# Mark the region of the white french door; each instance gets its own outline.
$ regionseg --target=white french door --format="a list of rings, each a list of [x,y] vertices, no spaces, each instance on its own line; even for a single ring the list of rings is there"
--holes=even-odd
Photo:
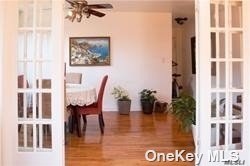
[[[197,117],[198,133],[197,152],[203,155],[200,165],[204,166],[210,165],[214,166],[225,165],[250,165],[250,139],[250,115],[249,111],[250,107],[250,77],[249,73],[250,69],[250,20],[250,1],[246,0],[196,0],[196,16],[197,56]],[[238,162],[234,160],[239,159]]]
[[[64,66],[63,49],[62,45],[63,41],[63,0],[20,0],[18,1],[5,1],[3,5],[5,8],[4,37],[4,64],[3,68],[4,78],[3,85],[4,89],[3,110],[3,143],[3,165],[10,166],[18,165],[21,166],[43,166],[47,165],[54,166],[64,165],[64,131],[63,127],[64,103],[64,88],[63,84]]]
[[[2,140],[2,109],[3,111],[2,103],[3,95],[1,95],[2,94],[3,94],[2,84],[3,80],[2,68],[3,64],[3,33],[4,35],[3,31],[3,27],[4,13],[3,2],[0,1],[0,164],[1,166],[2,162],[2,144],[1,146]]]

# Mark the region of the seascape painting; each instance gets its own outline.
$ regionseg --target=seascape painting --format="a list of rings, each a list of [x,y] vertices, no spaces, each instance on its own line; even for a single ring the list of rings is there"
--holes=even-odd
[[[103,66],[110,65],[110,37],[71,37],[70,40],[70,60],[70,66]]]

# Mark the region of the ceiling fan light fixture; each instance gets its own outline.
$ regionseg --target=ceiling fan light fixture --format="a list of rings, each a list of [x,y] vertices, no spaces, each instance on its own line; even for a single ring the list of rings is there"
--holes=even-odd
[[[72,17],[73,15],[73,13],[70,9],[67,14],[67,16]]]
[[[64,0],[72,6],[70,8],[69,6],[69,11],[67,13],[67,17],[66,15],[65,19],[68,19],[73,22],[76,18],[77,22],[81,22],[81,21],[83,14],[87,16],[85,17],[88,18],[92,15],[94,15],[98,17],[102,17],[106,15],[105,14],[98,11],[92,9],[111,9],[114,7],[110,4],[91,4],[90,6],[86,0]]]
[[[82,14],[81,13],[77,13],[76,16],[77,22],[81,22],[82,16]]]

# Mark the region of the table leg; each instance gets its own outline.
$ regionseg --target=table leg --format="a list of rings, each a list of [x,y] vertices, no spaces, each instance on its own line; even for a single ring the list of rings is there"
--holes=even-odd
[[[74,114],[73,107],[75,106],[70,105],[68,107],[67,105],[67,110],[70,111],[70,116],[68,118],[68,128],[70,133],[72,134],[74,130],[74,125],[75,123],[74,118]]]
[[[78,137],[81,137],[81,129],[80,120],[80,116],[78,112],[77,111],[76,107],[74,107],[73,110],[74,110],[75,122],[76,124]]]

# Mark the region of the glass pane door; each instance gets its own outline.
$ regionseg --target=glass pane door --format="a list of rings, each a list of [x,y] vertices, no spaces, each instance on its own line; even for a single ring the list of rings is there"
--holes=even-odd
[[[51,74],[52,72],[51,68],[52,64],[51,41],[51,17],[52,2],[49,0],[45,0],[41,1],[20,1],[18,15],[19,19],[18,38],[18,73],[17,77],[18,93],[17,92],[18,100],[18,106],[17,110],[18,120],[18,151],[38,151],[51,150],[52,146],[52,139],[51,116],[51,97],[52,89],[51,91],[52,78]]]
[[[4,97],[3,101],[4,105],[4,114],[2,131],[3,135],[3,165],[25,165],[23,166],[46,165],[64,165],[64,133],[63,125],[64,103],[63,97],[64,91],[63,86],[64,71],[63,69],[64,63],[62,42],[57,41],[63,41],[64,14],[63,9],[64,0],[20,0],[16,1],[2,1],[5,15],[4,30],[5,35],[4,42],[4,62],[3,71],[5,79],[2,83],[5,88],[3,89]]]
[[[249,133],[248,129],[250,125],[249,120],[249,89],[250,85],[249,78],[250,63],[249,56],[250,51],[247,40],[250,40],[249,21],[249,15],[250,1],[236,0],[197,0],[196,5],[198,10],[196,11],[197,17],[197,30],[196,34],[198,39],[197,47],[198,57],[198,70],[197,81],[198,85],[197,102],[198,133],[197,152],[204,155],[200,165],[214,165],[218,166],[223,165],[249,165]],[[232,154],[236,154],[235,158]],[[209,18],[206,20],[203,18]]]
[[[242,33],[243,35],[242,18],[242,2],[238,0],[232,1],[211,1],[211,57],[210,61],[211,73],[211,127],[211,144],[212,149],[223,150],[241,150],[242,148],[243,115],[244,95],[245,97],[243,79],[244,71],[243,40]]]

